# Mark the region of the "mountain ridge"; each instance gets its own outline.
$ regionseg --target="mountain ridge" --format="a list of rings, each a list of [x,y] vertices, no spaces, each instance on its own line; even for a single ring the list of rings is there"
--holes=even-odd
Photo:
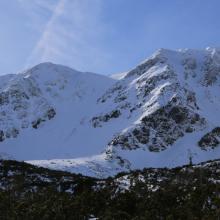
[[[35,123],[33,128],[33,120],[28,123],[29,127],[13,138],[4,139],[0,144],[0,152],[11,154],[17,159],[24,160],[36,165],[71,171],[93,176],[108,176],[124,170],[137,169],[147,167],[173,167],[189,163],[190,158],[196,163],[207,160],[219,158],[220,154],[219,144],[220,140],[219,128],[220,122],[218,115],[220,108],[220,100],[218,96],[220,85],[220,48],[208,48],[204,50],[183,49],[174,51],[165,49],[160,49],[147,59],[131,70],[111,78],[88,73],[81,73],[66,67],[49,63],[41,64],[23,73],[28,80],[31,76],[30,72],[34,72],[31,79],[36,85],[32,87],[41,94],[31,98],[31,102],[36,99],[36,103],[43,103],[43,108],[38,111],[40,115],[31,113],[31,118],[35,117]],[[18,104],[30,102],[24,98],[28,90],[30,94],[30,89],[20,90]],[[10,105],[14,98],[13,93],[9,98]],[[11,88],[7,78],[4,83]],[[74,71],[74,78],[67,73]],[[19,153],[13,148],[17,146]],[[13,131],[11,135],[17,132]]]

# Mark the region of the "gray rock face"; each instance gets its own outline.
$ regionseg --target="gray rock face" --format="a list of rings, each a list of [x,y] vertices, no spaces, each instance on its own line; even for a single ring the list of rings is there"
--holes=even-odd
[[[107,122],[112,119],[117,118],[121,115],[121,114],[120,110],[116,110],[118,109],[111,111],[111,112],[104,115],[93,117],[91,120],[91,122],[94,128],[98,127],[102,127],[102,125],[100,125],[104,122]]]
[[[8,86],[4,89],[5,88],[0,88],[0,124],[1,131],[0,134],[0,140],[1,142],[8,138],[16,138],[20,134],[22,130],[29,127],[38,128],[41,123],[51,119],[55,116],[56,113],[55,110],[48,101],[43,95],[41,91],[33,77],[24,78],[15,75],[12,79],[12,83],[8,83]]]
[[[125,151],[134,151],[137,149],[141,149],[152,152],[160,152],[172,147],[177,141],[187,136],[197,132],[203,132],[209,123],[209,117],[203,115],[206,106],[200,105],[207,98],[207,102],[219,104],[217,100],[214,101],[215,91],[210,90],[211,86],[215,87],[219,89],[220,57],[218,51],[208,50],[203,53],[199,51],[197,53],[198,57],[194,54],[195,52],[189,50],[178,52],[174,52],[163,50],[157,53],[145,62],[141,64],[131,71],[111,89],[105,94],[105,104],[109,102],[114,102],[118,109],[122,111],[120,117],[126,117],[130,118],[138,116],[132,125],[115,135],[111,141],[109,141],[106,151],[107,157],[113,160],[119,157],[118,161],[120,164],[123,159],[118,152]],[[213,148],[219,146],[220,138],[217,128],[205,135],[201,140],[197,140],[201,149]],[[121,94],[126,98],[121,100],[120,104],[127,102],[128,104],[129,115],[124,109],[120,108],[119,103],[115,101],[117,96]],[[201,93],[206,94],[201,100]]]
[[[123,149],[135,149],[141,147],[147,148],[148,150],[156,152],[161,151],[166,149],[170,146],[177,140],[182,137],[187,133],[190,133],[202,128],[205,124],[205,119],[200,116],[200,115],[185,107],[180,105],[176,105],[172,102],[167,105],[161,108],[149,115],[142,118],[141,123],[137,125],[131,130],[114,138],[110,143],[110,145],[120,147]]]
[[[198,143],[199,147],[200,147],[204,150],[213,149],[219,146],[220,144],[220,127],[217,127],[215,128],[210,132],[206,134],[200,139]]]
[[[220,76],[220,51],[218,50],[214,50],[211,54],[211,55],[206,57],[203,67],[204,74],[203,83],[206,86],[210,86],[217,82],[217,81]]]

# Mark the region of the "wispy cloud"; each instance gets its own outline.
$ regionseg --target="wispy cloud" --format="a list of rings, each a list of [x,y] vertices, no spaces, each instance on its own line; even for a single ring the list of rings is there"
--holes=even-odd
[[[57,22],[57,21],[64,11],[64,8],[66,0],[59,0],[52,13],[52,14],[51,18],[47,21],[44,29],[41,35],[39,40],[31,53],[30,57],[27,60],[26,66],[32,65],[38,62],[41,62],[45,60],[45,59],[49,59],[55,56],[60,55],[59,49],[57,43],[55,45],[56,37],[60,33],[54,33],[55,26]],[[42,7],[42,3],[38,6]]]
[[[92,0],[92,5],[90,0],[59,0],[54,4],[49,4],[50,1],[36,1],[35,5],[32,5],[32,14],[35,11],[40,9],[47,10],[50,15],[45,24],[39,39],[27,60],[26,67],[29,67],[38,63],[48,61],[65,64],[81,70],[88,70],[87,64],[89,61],[89,68],[94,69],[98,65],[107,60],[108,55],[103,52],[99,42],[105,30],[105,25],[101,22],[100,15],[102,7],[102,3],[101,0]],[[25,4],[28,0],[19,0]],[[107,59],[101,59],[103,56]],[[42,17],[42,14],[37,15]],[[36,16],[35,12],[34,16]]]

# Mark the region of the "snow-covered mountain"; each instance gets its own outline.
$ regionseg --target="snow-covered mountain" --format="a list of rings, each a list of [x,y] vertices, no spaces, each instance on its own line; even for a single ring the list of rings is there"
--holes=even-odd
[[[66,67],[49,63],[44,63],[19,74],[1,76],[0,85],[0,151],[2,156],[12,157],[19,160],[25,160],[31,163],[47,167],[81,173],[93,176],[104,176],[113,174],[123,170],[150,167],[173,167],[189,163],[191,161],[195,163],[220,157],[220,66],[220,48],[208,48],[204,50],[192,50],[188,49],[175,51],[163,49],[158,50],[150,57],[132,70],[122,74],[118,74],[108,77],[91,73],[81,73]]]
[[[89,124],[85,123],[97,112],[96,101],[98,97],[106,88],[111,86],[115,81],[104,76],[91,73],[81,73],[66,67],[49,63],[44,63],[19,74],[2,76],[0,96],[1,105],[0,115],[1,113],[1,122],[0,126],[1,130],[1,135],[0,152],[5,153],[19,160],[40,159],[65,158],[69,158],[94,154],[99,153],[101,149],[95,137],[99,134],[94,130],[94,134],[91,133]]]

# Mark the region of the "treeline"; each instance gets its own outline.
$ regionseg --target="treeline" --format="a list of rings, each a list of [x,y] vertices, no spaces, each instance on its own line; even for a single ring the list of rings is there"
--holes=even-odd
[[[49,219],[60,220],[64,219],[69,220],[76,220],[97,218],[107,220],[122,220],[131,219],[136,220],[155,219],[166,220],[177,219],[202,220],[219,219],[220,215],[220,178],[219,173],[220,167],[218,163],[214,162],[209,166],[179,168],[170,170],[166,169],[145,169],[142,171],[135,171],[128,174],[120,174],[115,177],[102,180],[65,173],[48,170],[14,162],[9,162],[0,165],[0,220],[14,219],[21,220],[45,220]],[[129,188],[123,187],[123,181],[127,181]]]

